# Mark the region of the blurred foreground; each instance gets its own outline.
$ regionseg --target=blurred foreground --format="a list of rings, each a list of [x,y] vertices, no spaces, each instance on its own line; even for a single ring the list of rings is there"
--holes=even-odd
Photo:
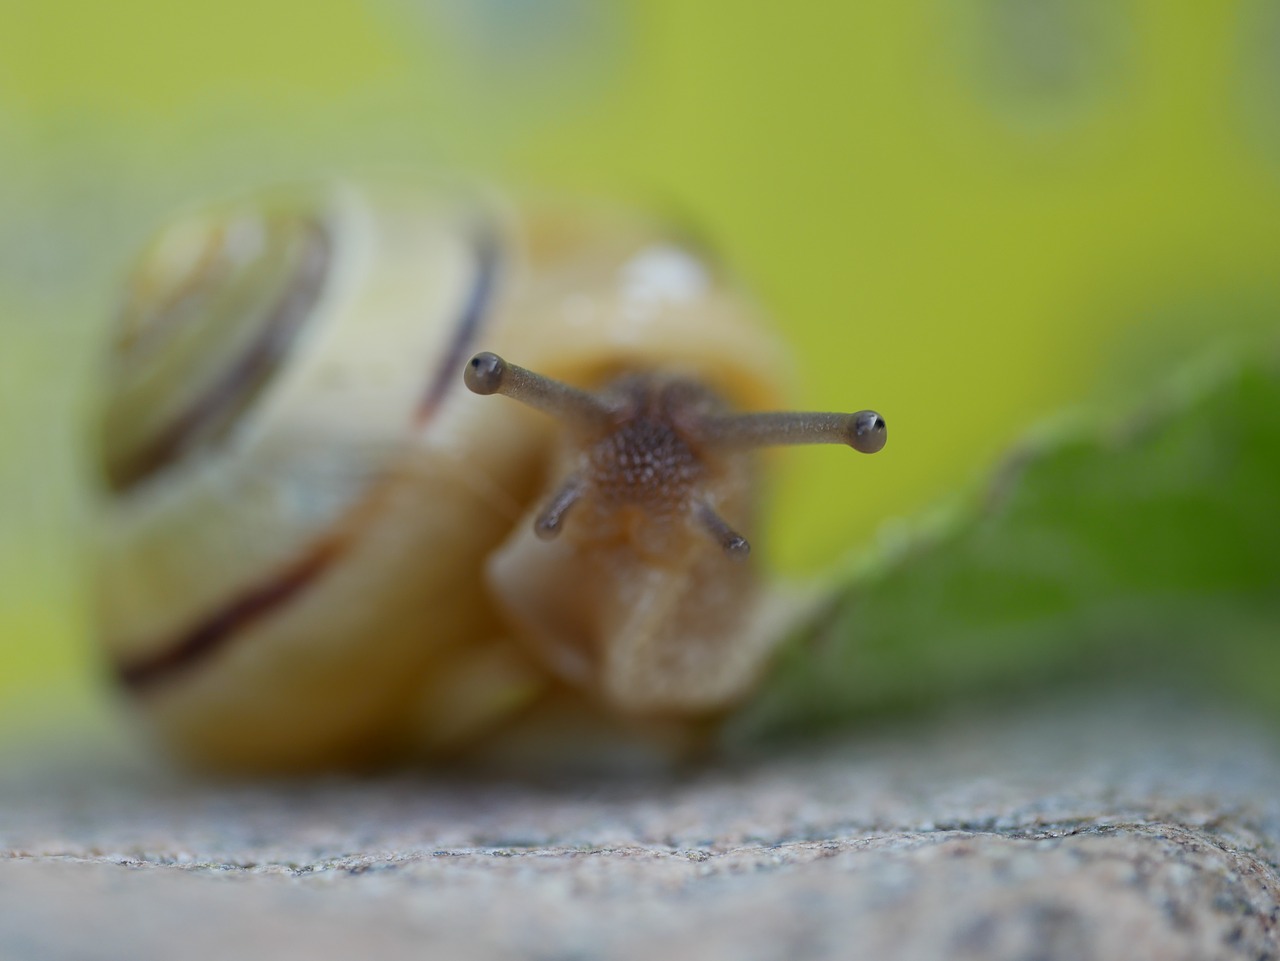
[[[157,959],[420,957],[512,958],[843,959],[855,955],[895,961],[1041,959],[1048,961],[1260,959],[1280,952],[1274,919],[1280,900],[1280,762],[1275,739],[1195,705],[1127,698],[1056,705],[836,741],[752,765],[648,782],[485,782],[412,776],[283,784],[216,785],[176,781],[105,756],[55,770],[27,767],[19,784],[0,783],[6,802],[0,812],[0,953],[10,959]]]

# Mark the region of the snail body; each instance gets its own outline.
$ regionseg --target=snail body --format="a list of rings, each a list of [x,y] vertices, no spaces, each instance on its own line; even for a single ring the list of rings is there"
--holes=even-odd
[[[163,230],[137,261],[116,328],[99,420],[102,503],[97,576],[99,631],[113,675],[179,755],[233,770],[285,770],[367,762],[409,750],[449,755],[504,741],[557,740],[555,717],[573,716],[576,730],[691,731],[751,691],[783,629],[732,525],[749,525],[756,507],[751,428],[726,412],[776,408],[783,392],[782,348],[743,299],[693,253],[646,220],[571,211],[514,211],[485,196],[340,184],[263,196],[189,215]],[[502,383],[475,374],[491,357],[501,363]],[[474,395],[506,392],[539,410]]]

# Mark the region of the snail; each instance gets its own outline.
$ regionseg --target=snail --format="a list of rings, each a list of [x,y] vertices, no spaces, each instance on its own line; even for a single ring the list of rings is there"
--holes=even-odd
[[[127,281],[107,360],[96,429],[100,484],[95,621],[110,674],[175,754],[222,769],[269,772],[370,763],[412,752],[438,757],[572,753],[594,743],[677,751],[752,691],[795,615],[748,557],[759,492],[753,448],[768,444],[838,442],[869,453],[884,446],[885,422],[878,414],[759,413],[780,406],[784,350],[746,300],[691,247],[645,217],[582,209],[515,209],[490,196],[433,188],[336,183],[260,194],[178,217],[142,251]]]

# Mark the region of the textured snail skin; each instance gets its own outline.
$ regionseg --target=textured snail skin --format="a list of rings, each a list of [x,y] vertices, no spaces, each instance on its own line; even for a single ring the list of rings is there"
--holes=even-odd
[[[103,488],[98,558],[98,625],[109,666],[154,731],[182,757],[228,769],[274,771],[371,762],[406,751],[502,753],[504,743],[573,752],[558,726],[564,717],[659,735],[693,729],[748,691],[778,633],[764,615],[753,566],[731,563],[712,548],[637,569],[621,556],[585,572],[576,535],[548,543],[534,538],[530,517],[571,454],[545,417],[467,393],[460,373],[474,350],[491,347],[567,382],[594,387],[627,370],[658,370],[695,379],[737,407],[777,407],[786,354],[722,279],[644,220],[581,212],[516,213],[490,200],[439,191],[340,184],[261,196],[175,221],[147,248],[132,275],[108,368],[100,415]],[[556,637],[538,611],[552,608],[585,625],[603,660],[642,650],[662,581],[698,587],[668,608],[657,656],[635,670],[596,671],[585,679],[555,660],[582,639]],[[721,508],[746,521],[754,507],[752,490],[736,479],[724,489]]]
[[[762,596],[755,567],[728,553],[684,505],[692,492],[713,502],[716,510],[750,525],[755,514],[755,485],[750,455],[741,451],[715,452],[691,443],[692,423],[698,411],[719,405],[693,383],[651,375],[624,380],[614,393],[626,399],[621,413],[587,445],[566,438],[553,476],[576,476],[591,494],[573,504],[562,532],[550,539],[533,523],[518,525],[509,540],[489,559],[486,574],[495,601],[554,675],[597,694],[619,712],[633,716],[698,716],[725,706],[750,687],[774,638],[761,637],[757,599]]]

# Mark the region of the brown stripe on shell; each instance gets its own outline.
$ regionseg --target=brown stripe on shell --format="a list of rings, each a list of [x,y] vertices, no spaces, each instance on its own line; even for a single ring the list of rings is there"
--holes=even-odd
[[[415,422],[420,426],[428,422],[451,388],[456,388],[492,298],[498,270],[498,240],[492,230],[485,230],[478,235],[475,245],[477,273],[450,343],[420,400]]]
[[[299,261],[283,295],[265,318],[258,335],[235,362],[229,365],[204,393],[183,410],[145,446],[122,463],[106,464],[106,483],[113,492],[122,493],[184,458],[193,450],[222,440],[269,382],[292,349],[320,299],[332,254],[329,234],[319,223],[310,224]]]
[[[150,656],[129,661],[118,661],[114,667],[115,676],[123,687],[137,693],[203,660],[241,629],[286,604],[317,579],[349,546],[356,533],[344,524],[343,529],[310,546],[305,553],[268,582],[233,599]]]
[[[312,586],[353,547],[361,533],[379,511],[390,488],[386,478],[371,485],[362,497],[322,535],[266,581],[225,602],[148,655],[131,659],[118,659],[112,667],[120,686],[139,696],[201,664],[254,623],[278,613]],[[475,246],[477,262],[476,275],[460,315],[445,359],[469,354],[486,317],[497,273],[499,254],[495,236],[487,232],[479,238]],[[462,360],[448,370],[442,362],[429,381],[414,419],[414,427],[423,427],[437,411],[448,390],[461,384]]]

